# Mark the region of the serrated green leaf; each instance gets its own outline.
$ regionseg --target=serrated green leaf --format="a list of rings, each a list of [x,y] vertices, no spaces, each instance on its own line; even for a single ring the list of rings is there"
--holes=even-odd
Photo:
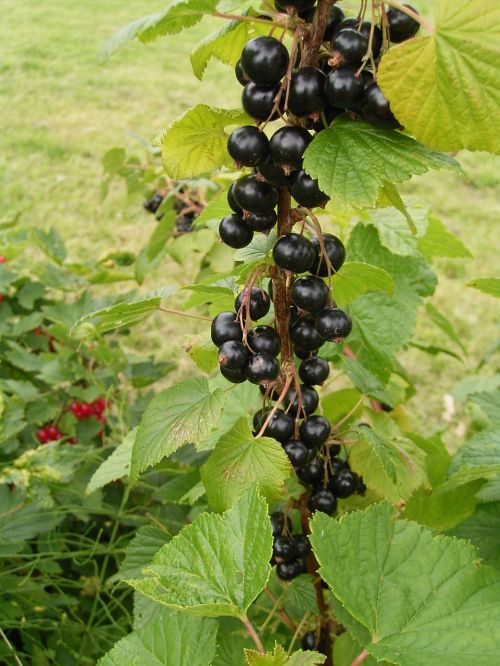
[[[225,401],[225,396],[221,389],[211,391],[205,378],[193,378],[167,389],[153,398],[146,409],[138,428],[132,454],[131,478],[136,479],[139,473],[161,461],[164,457],[170,455],[185,443],[196,444],[204,438],[216,424],[221,414]]]
[[[199,469],[193,470],[195,471],[183,473],[171,479],[161,486],[155,494],[155,499],[159,499],[160,501],[169,503],[193,505],[199,498],[205,494],[205,490],[203,484],[201,483]]]
[[[212,617],[228,615],[238,617],[244,616],[248,608],[265,586],[271,569],[269,563],[272,551],[272,534],[265,501],[254,487],[247,491],[233,507],[222,515],[202,513],[159,551],[145,572],[148,579],[129,581],[131,585],[147,596],[164,605],[181,609],[197,615]]]
[[[500,389],[496,389],[496,390],[488,392],[477,393],[470,395],[469,399],[479,406],[487,416],[492,425],[500,427]]]
[[[219,168],[225,165],[231,167],[231,159],[227,151],[227,142],[228,136],[224,130],[230,125],[244,125],[249,121],[248,117],[241,109],[229,110],[219,109],[203,104],[199,104],[188,110],[171,125],[163,134],[161,140],[162,157],[164,168],[168,175],[175,179],[192,178]]]
[[[447,230],[441,220],[430,214],[428,218],[428,226],[424,235],[417,239],[417,245],[419,252],[429,259],[436,257],[468,258],[472,256],[471,253],[458,237]]]
[[[478,548],[480,556],[485,560],[490,560],[499,564],[500,562],[500,502],[491,502],[493,503],[483,504],[478,506],[473,514],[450,531],[449,534],[456,537],[469,540],[474,545]]]
[[[206,373],[210,373],[218,367],[218,351],[211,340],[210,333],[207,331],[198,335],[190,337],[184,347],[192,360],[201,371]]]
[[[500,574],[488,567],[478,567],[476,550],[464,541],[434,535],[431,531],[415,523],[395,519],[394,511],[387,501],[364,510],[344,515],[339,521],[317,512],[311,521],[313,549],[320,564],[320,574],[327,582],[337,599],[354,618],[371,632],[371,642],[362,646],[374,657],[407,666],[442,666],[459,666],[468,663],[486,666],[500,658]]]
[[[284,485],[292,470],[288,457],[280,444],[274,439],[264,437],[257,439],[253,436],[247,418],[241,418],[234,425],[232,429],[220,438],[211,456],[201,469],[201,477],[206,489],[208,501],[216,511],[224,511],[234,504],[248,488],[257,482],[260,490],[270,503],[277,501],[284,490]]]
[[[400,122],[421,141],[430,147],[441,150],[457,150],[462,148],[500,152],[498,112],[500,96],[497,77],[500,64],[500,7],[495,0],[435,0],[436,29],[430,36],[421,36],[391,48],[383,57],[378,72],[378,82],[391,104],[391,108]],[[457,96],[457,81],[461,89]]]
[[[332,284],[334,297],[338,305],[342,305],[352,302],[360,295],[369,291],[381,291],[391,294],[394,288],[394,283],[389,273],[383,269],[363,262],[345,262],[340,270],[332,276]]]
[[[33,229],[33,238],[40,249],[50,258],[58,264],[62,264],[67,257],[67,253],[64,240],[55,228],[51,227],[48,231],[38,228]]]
[[[484,482],[480,480],[476,480],[443,492],[430,491],[422,488],[417,490],[407,502],[402,517],[439,531],[449,530],[472,514],[477,504],[477,494]]]
[[[170,541],[171,536],[164,530],[157,526],[148,524],[143,526],[138,529],[135,535],[128,545],[125,557],[121,563],[119,570],[112,578],[111,581],[132,578],[138,579],[143,577],[143,568],[150,563],[154,556],[166,543]]]
[[[391,405],[392,401],[390,396],[386,391],[381,381],[355,359],[349,358],[344,356],[341,360],[346,373],[359,391],[364,394],[387,404]]]
[[[386,181],[393,183],[406,181],[414,175],[423,174],[431,168],[458,168],[457,162],[446,156],[432,151],[410,137],[393,130],[388,131],[378,130],[365,121],[354,121],[344,116],[339,116],[330,127],[318,133],[304,153],[304,169],[314,178],[318,180],[322,191],[348,205],[362,207],[375,206],[380,188]]]
[[[300,651],[296,652],[289,656],[281,645],[276,644],[274,651],[270,653],[261,654],[254,650],[245,650],[246,662],[249,666],[314,666],[325,663],[326,656],[313,651],[304,652]]]
[[[500,278],[495,278],[480,278],[473,280],[466,285],[479,290],[484,293],[495,297],[500,299]]]
[[[212,198],[210,200],[198,217],[195,218],[194,223],[195,227],[205,225],[211,222],[220,222],[221,219],[227,215],[233,212],[230,207],[227,201],[227,192],[225,191],[219,193]]]
[[[431,303],[426,303],[425,308],[426,312],[429,317],[447,336],[451,340],[458,345],[465,355],[467,355],[466,349],[461,339],[448,319]]]
[[[109,483],[118,479],[128,476],[130,469],[132,450],[137,430],[138,429],[134,429],[126,435],[124,440],[98,468],[91,477],[86,489],[86,494],[90,494],[103,487]]]
[[[272,230],[269,235],[259,234],[255,234],[249,245],[236,251],[234,257],[236,261],[251,262],[260,261],[264,261],[270,257],[277,237],[276,231]]]
[[[418,239],[425,234],[428,224],[428,208],[418,203],[413,203],[410,207],[412,223],[414,227],[414,232],[409,228],[406,216],[399,211],[393,208],[378,208],[372,211],[370,215],[369,221],[377,230],[382,245],[388,248],[394,254],[405,256],[413,255],[414,256],[419,254],[417,247]]]
[[[449,479],[439,488],[439,492],[444,492],[474,480],[481,479],[491,479],[500,473],[500,430],[482,430],[464,443],[453,458],[449,470]]]
[[[333,657],[335,666],[351,666],[352,663],[362,651],[364,647],[358,643],[350,632],[345,632],[336,637],[333,647]],[[377,661],[369,655],[363,660],[363,666],[390,666],[388,662],[384,661]]]

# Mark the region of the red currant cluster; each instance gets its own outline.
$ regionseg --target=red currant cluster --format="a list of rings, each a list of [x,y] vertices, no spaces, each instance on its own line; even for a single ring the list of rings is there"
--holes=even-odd
[[[47,424],[42,428],[37,431],[37,439],[43,444],[62,439],[64,436],[62,432],[53,424]]]
[[[106,424],[107,420],[104,414],[107,405],[104,398],[100,397],[92,402],[73,402],[70,406],[70,410],[78,420],[85,420],[92,416],[96,417],[101,423]]]

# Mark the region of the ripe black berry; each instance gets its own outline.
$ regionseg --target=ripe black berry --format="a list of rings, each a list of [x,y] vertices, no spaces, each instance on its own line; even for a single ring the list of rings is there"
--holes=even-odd
[[[298,278],[293,284],[291,290],[291,297],[294,304],[301,309],[311,312],[316,312],[322,310],[327,304],[330,294],[330,290],[323,280],[315,276],[308,275]]]
[[[300,479],[305,483],[309,485],[316,485],[322,482],[324,474],[324,466],[322,462],[318,459],[314,459],[304,467],[298,470],[297,469],[297,474]]]
[[[266,161],[258,165],[258,172],[268,183],[274,187],[283,187],[288,185],[289,181],[289,176],[286,175],[281,165],[268,158]]]
[[[327,20],[323,38],[323,41],[327,41],[331,40],[336,29],[340,24],[344,18],[344,12],[335,4],[330,10]]]
[[[264,181],[259,180],[256,175],[247,175],[237,180],[234,190],[234,196],[237,204],[245,211],[255,214],[263,214],[275,208],[278,198],[277,190]]]
[[[346,470],[350,471],[349,465],[346,461],[339,458],[334,458],[330,462],[331,469],[334,476],[336,475],[340,472],[344,470]]]
[[[297,346],[300,350],[307,350],[311,351],[316,350],[324,344],[324,340],[317,331],[314,320],[307,318],[303,318],[293,324],[291,328],[290,333],[293,344]]]
[[[390,105],[377,84],[373,82],[365,88],[362,109],[363,107],[363,115],[366,120],[376,127],[382,129],[397,129],[400,125],[390,109]]]
[[[280,562],[276,568],[276,572],[279,578],[286,581],[291,580],[296,577],[302,573],[305,573],[304,568],[304,564],[301,558],[290,562]]]
[[[347,28],[339,31],[334,34],[331,45],[335,56],[337,56],[339,64],[347,65],[350,64],[360,64],[363,57],[366,53],[368,48],[368,40],[365,35],[351,28]]]
[[[302,404],[299,415],[299,402],[296,389],[292,389],[285,395],[285,404],[288,408],[287,412],[294,416],[298,415],[302,417],[305,415],[309,416],[311,414],[316,410],[319,404],[319,398],[318,394],[314,388],[301,384],[300,389]]]
[[[325,417],[318,415],[314,415],[302,422],[299,432],[301,440],[310,448],[319,448],[329,437],[331,430],[330,422]]]
[[[312,385],[320,385],[329,377],[329,362],[320,357],[311,357],[303,360],[299,368],[299,377],[305,384]]]
[[[279,354],[281,346],[279,335],[274,328],[270,326],[261,325],[252,328],[248,331],[247,338],[247,344],[251,351],[255,353],[259,353],[263,352],[275,356]]]
[[[311,546],[308,537],[305,535],[295,535],[294,538],[298,557],[306,557],[311,550]]]
[[[290,439],[284,447],[284,449],[290,461],[293,466],[298,468],[304,466],[307,462],[309,458],[309,452],[305,445],[301,441],[297,439]]]
[[[325,248],[331,273],[337,272],[343,264],[345,259],[345,248],[341,240],[332,234],[322,233],[323,244]],[[322,253],[319,238],[313,235],[311,242],[313,243],[316,255],[316,259],[310,273],[323,277],[328,276],[328,265],[326,260]]]
[[[314,492],[309,499],[308,505],[310,510],[313,512],[318,510],[330,515],[334,513],[337,505],[337,499],[331,491],[324,489],[319,489]]]
[[[410,16],[398,9],[390,8],[386,13],[389,26],[389,38],[392,43],[400,43],[415,36],[420,28],[420,24]],[[415,9],[407,4],[405,6],[417,13]]]
[[[345,111],[332,106],[327,106],[324,110],[320,117],[317,121],[312,122],[310,129],[313,129],[317,132],[319,132],[326,128],[330,126],[334,119],[340,115]]]
[[[280,237],[275,244],[273,250],[273,257],[274,261],[280,268],[296,273],[302,273],[310,269],[315,259],[315,251],[311,242],[305,237],[295,233],[291,233]]]
[[[289,84],[288,93],[288,110],[296,116],[302,117],[321,112],[325,106],[326,101],[324,93],[324,86],[325,74],[320,70],[313,67],[301,67],[292,76]]]
[[[286,519],[286,523],[287,531],[290,532],[292,531],[292,524],[289,517],[285,519],[285,515],[281,512],[277,511],[278,512],[273,512],[270,516],[273,537],[277,537],[282,535],[285,530],[285,521]]]
[[[329,197],[319,189],[318,181],[312,178],[303,170],[299,170],[293,175],[291,184],[289,188],[293,197],[299,204],[308,208],[312,208],[320,206],[324,207],[329,200]]]
[[[246,376],[243,368],[237,368],[231,369],[224,366],[220,366],[220,372],[226,379],[234,384],[242,383],[246,381]]]
[[[383,42],[383,35],[381,29],[376,25],[374,25],[373,30],[372,42],[371,46],[372,52],[372,56],[376,59],[380,54]],[[366,38],[369,42],[370,37],[370,33],[372,30],[372,24],[368,21],[363,21],[359,30]]]
[[[214,344],[219,347],[225,342],[231,340],[241,341],[243,336],[241,328],[239,324],[236,320],[236,313],[226,311],[217,315],[212,322],[211,327],[211,338]]]
[[[364,83],[361,76],[356,76],[356,67],[346,66],[330,71],[326,77],[325,86],[325,92],[330,104],[341,109],[349,109],[356,108],[361,102],[364,89]]]
[[[228,190],[227,195],[227,200],[230,207],[234,212],[240,215],[244,212],[242,209],[236,202],[234,195],[234,191],[238,181],[236,180],[231,183],[231,184]]]
[[[274,86],[280,81],[286,72],[289,61],[288,51],[282,43],[273,37],[263,36],[251,40],[244,46],[241,56],[241,64],[244,72],[251,81],[263,86]]]
[[[277,110],[273,111],[275,100],[280,88],[279,86],[269,87],[260,86],[250,81],[245,87],[242,94],[242,105],[244,109],[250,116],[259,121],[264,121],[268,119],[273,120],[280,116]]]
[[[276,162],[290,169],[300,169],[304,152],[309,144],[313,140],[311,135],[305,128],[288,126],[278,129],[272,136],[270,142],[269,150],[271,158]]]
[[[272,229],[276,225],[277,221],[277,216],[276,211],[272,210],[268,212],[258,215],[253,214],[248,216],[245,221],[250,228],[254,231],[266,232]]]
[[[257,384],[264,380],[271,380],[277,378],[279,371],[279,363],[275,357],[267,353],[261,352],[250,357],[246,369],[246,375],[249,382]]]
[[[306,359],[307,358],[311,358],[316,356],[319,350],[318,349],[310,350],[303,350],[295,346],[294,347],[294,352],[297,357],[302,360]]]
[[[233,248],[241,248],[247,246],[251,241],[253,237],[253,232],[242,217],[236,213],[228,215],[221,220],[219,227],[219,235],[224,243]]]
[[[334,475],[331,480],[330,487],[337,498],[347,498],[356,492],[358,488],[358,477],[348,470],[342,470]]]
[[[248,298],[249,296],[249,303],[250,317],[254,322],[266,315],[270,308],[270,299],[267,293],[262,289],[258,287],[251,287],[251,293],[249,293],[248,289],[244,289],[235,299],[235,310],[238,311],[242,305],[244,299],[245,297],[245,304],[243,308],[243,315],[246,316]]]
[[[301,642],[301,646],[303,650],[308,651],[316,651],[322,654],[327,654],[328,644],[327,635],[323,628],[320,632],[316,631],[311,631],[306,633],[303,637]]]
[[[243,126],[234,130],[229,137],[227,145],[229,154],[239,166],[255,166],[266,159],[268,155],[269,142],[266,135],[255,126]]]
[[[339,343],[343,341],[343,339],[349,335],[352,329],[352,322],[348,314],[339,308],[324,309],[318,316],[316,323],[317,330],[321,337],[327,340]]]
[[[279,536],[275,538],[273,545],[273,556],[277,559],[284,561],[291,561],[297,557],[297,551],[295,541],[290,537],[283,536]]]
[[[241,60],[238,60],[238,61],[235,67],[235,74],[238,81],[242,86],[244,86],[248,83],[248,79],[246,77],[241,64]]]
[[[301,12],[306,11],[314,7],[316,0],[282,0],[280,1],[276,0],[275,5],[277,10],[286,12],[287,8],[294,8],[297,12]]]
[[[162,202],[165,197],[157,191],[150,199],[146,200],[143,204],[143,208],[149,212],[155,214]]]
[[[278,409],[271,418],[271,419],[265,430],[264,435],[275,439],[284,444],[292,437],[294,428],[294,421],[293,417],[287,414],[282,410]],[[260,431],[271,410],[261,410],[254,415],[253,422],[253,426],[256,431]]]
[[[248,363],[248,353],[242,342],[234,340],[230,340],[225,342],[220,346],[218,354],[218,359],[220,366],[223,366],[229,369],[235,369],[242,368]]]

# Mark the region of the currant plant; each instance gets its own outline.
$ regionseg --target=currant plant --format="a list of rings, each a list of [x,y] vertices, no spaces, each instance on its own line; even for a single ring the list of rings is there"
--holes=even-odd
[[[329,0],[281,0],[276,5],[183,0],[123,28],[105,47],[106,56],[131,37],[145,42],[183,30],[210,14],[228,22],[192,52],[193,73],[201,79],[212,56],[234,68],[235,86],[242,86],[241,109],[225,110],[199,104],[173,123],[160,138],[164,168],[171,178],[184,179],[211,173],[238,174],[208,205],[199,223],[218,230],[222,243],[235,250],[233,266],[189,288],[200,295],[186,307],[209,307],[213,348],[205,344],[193,358],[209,376],[216,365],[222,375],[190,379],[155,396],[144,414],[131,451],[131,479],[189,443],[199,451],[198,472],[187,483],[194,521],[144,561],[141,575],[127,581],[137,592],[137,629],[100,661],[105,666],[132,658],[166,663],[225,664],[373,664],[488,664],[500,657],[499,573],[487,564],[478,567],[474,546],[430,530],[447,531],[465,519],[470,509],[455,505],[443,529],[435,499],[451,506],[459,489],[473,512],[484,477],[499,472],[498,434],[488,434],[496,451],[489,463],[459,454],[451,461],[442,440],[415,433],[395,409],[415,390],[396,354],[412,343],[424,353],[437,353],[432,346],[412,341],[417,313],[437,285],[430,261],[439,256],[466,257],[468,252],[423,205],[402,198],[396,185],[432,168],[461,169],[449,152],[464,148],[499,151],[497,132],[492,131],[494,71],[500,53],[485,25],[493,25],[500,12],[493,2],[437,1],[434,26],[413,7],[393,0],[361,2],[351,15]],[[428,302],[424,312],[455,344],[462,345],[447,318]],[[96,324],[120,325],[111,312],[94,312]],[[158,303],[143,302],[143,315],[156,310]],[[174,625],[182,634],[181,646],[170,637]]]

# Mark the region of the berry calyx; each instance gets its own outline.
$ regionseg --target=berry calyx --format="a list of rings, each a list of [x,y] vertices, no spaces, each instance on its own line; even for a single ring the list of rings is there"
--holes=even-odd
[[[322,71],[314,67],[301,67],[292,76],[289,84],[288,93],[288,104],[287,108],[290,112],[299,117],[305,117],[320,112],[325,108],[326,100],[324,93],[324,84],[325,76]]]
[[[293,343],[299,349],[305,351],[313,351],[318,349],[323,345],[325,341],[319,333],[313,320],[309,318],[303,318],[293,324],[290,330],[290,336]]]
[[[357,65],[361,64],[362,58],[366,54],[368,47],[368,39],[364,34],[351,28],[345,28],[335,33],[332,39],[331,46],[334,54],[334,58],[339,65],[348,65],[350,64]]]
[[[271,418],[264,432],[265,436],[271,437],[284,444],[292,437],[294,428],[294,420],[292,416],[287,414],[282,410],[278,409]],[[254,429],[258,431],[261,429],[267,419],[271,410],[261,410],[254,415],[253,422]]]
[[[234,197],[236,202],[243,210],[253,214],[264,214],[275,208],[278,200],[278,194],[277,190],[266,182],[258,179],[256,175],[247,175],[237,180],[234,190]]]
[[[273,380],[278,376],[279,370],[279,364],[276,358],[270,354],[264,352],[260,352],[250,357],[245,371],[247,379],[252,383],[257,384],[265,380]]]
[[[314,412],[319,406],[319,397],[317,391],[312,387],[304,385],[300,385],[301,406],[299,414],[299,398],[295,389],[291,389],[285,396],[285,405],[288,407],[287,412],[295,416],[308,416]]]
[[[225,342],[231,340],[241,341],[243,337],[243,333],[239,324],[236,320],[236,313],[227,311],[218,314],[213,320],[211,326],[211,338],[214,344],[219,347]]]
[[[312,136],[305,128],[287,126],[279,129],[275,132],[271,138],[269,146],[269,150],[272,160],[289,170],[300,169],[302,164],[303,155],[307,147],[312,140]]]
[[[280,352],[281,344],[279,336],[275,329],[270,326],[261,325],[252,328],[248,331],[247,338],[247,344],[250,350],[254,353],[260,353],[264,352],[273,356],[277,356]]]
[[[251,320],[256,321],[262,318],[269,312],[270,306],[270,299],[268,294],[261,287],[252,287],[250,292],[248,288],[243,290],[235,299],[235,309],[238,313],[243,304],[243,316],[245,317],[248,311],[247,304],[248,302],[249,311]]]
[[[330,421],[321,415],[314,415],[302,422],[299,432],[301,440],[311,449],[318,448],[323,445],[330,435],[331,429]]]
[[[317,510],[325,513],[329,515],[333,514],[337,506],[337,500],[334,494],[330,491],[326,489],[318,489],[310,497],[308,503],[309,509],[313,512]]]
[[[302,273],[308,271],[311,267],[315,258],[315,252],[314,247],[311,242],[305,237],[295,233],[290,233],[280,237],[275,244],[273,250],[273,258],[276,265],[283,269],[296,273]]]
[[[309,458],[309,452],[306,446],[300,440],[296,439],[291,439],[284,445],[284,449],[292,465],[297,468],[301,467],[306,464]]]
[[[329,197],[319,189],[318,181],[312,178],[302,169],[293,174],[291,185],[289,187],[290,192],[298,204],[307,208],[324,207],[329,200]]]
[[[293,284],[291,290],[291,298],[294,304],[298,307],[309,312],[317,312],[323,309],[326,305],[330,296],[330,290],[323,280],[315,276],[308,275],[298,278]]]
[[[286,73],[289,61],[289,56],[286,47],[278,40],[273,37],[265,36],[252,39],[248,42],[243,49],[241,56],[241,64],[244,74],[253,82],[263,86],[274,86],[281,80]]]
[[[326,340],[332,341],[336,343],[342,342],[350,333],[352,329],[352,321],[348,314],[340,308],[324,309],[318,316],[316,323],[316,328],[320,336]]]
[[[219,234],[223,242],[230,247],[237,249],[247,246],[253,240],[253,232],[242,217],[236,213],[233,213],[223,218],[219,225]]]
[[[320,357],[311,357],[303,360],[299,368],[299,377],[305,384],[312,385],[321,385],[328,378],[330,370],[328,361]]]
[[[248,359],[248,353],[243,344],[244,343],[234,340],[230,340],[223,343],[220,347],[218,353],[218,360],[220,365],[229,369],[240,369],[246,366]]]
[[[328,260],[328,263],[322,252],[320,240],[317,236],[313,236],[311,240],[315,250],[316,255],[316,259],[310,272],[321,277],[327,277],[329,273],[328,266],[330,269],[330,273],[332,274],[338,271],[344,263],[345,257],[345,248],[341,240],[332,234],[325,233],[321,235]]]
[[[356,76],[356,68],[347,66],[330,71],[326,77],[325,84],[325,92],[329,103],[338,108],[343,109],[350,109],[357,108],[360,104],[362,100],[364,89],[364,82],[362,76]]]
[[[266,159],[268,155],[269,142],[265,134],[256,127],[252,126],[243,126],[234,130],[229,137],[227,145],[229,154],[239,166],[255,166]]]
[[[390,109],[390,105],[377,84],[374,81],[365,88],[362,108],[363,110],[363,117],[375,127],[388,130],[392,129],[396,129],[401,126]]]
[[[280,90],[280,86],[268,87],[260,86],[250,81],[245,87],[242,94],[242,105],[245,111],[253,118],[258,121],[273,120],[279,117],[279,113],[277,109],[273,111],[275,104],[275,100]]]
[[[386,13],[386,15],[389,27],[389,38],[392,43],[400,43],[415,36],[419,30],[420,24],[410,16],[401,10],[390,8]],[[405,4],[404,6],[418,14],[418,13],[411,5]]]

